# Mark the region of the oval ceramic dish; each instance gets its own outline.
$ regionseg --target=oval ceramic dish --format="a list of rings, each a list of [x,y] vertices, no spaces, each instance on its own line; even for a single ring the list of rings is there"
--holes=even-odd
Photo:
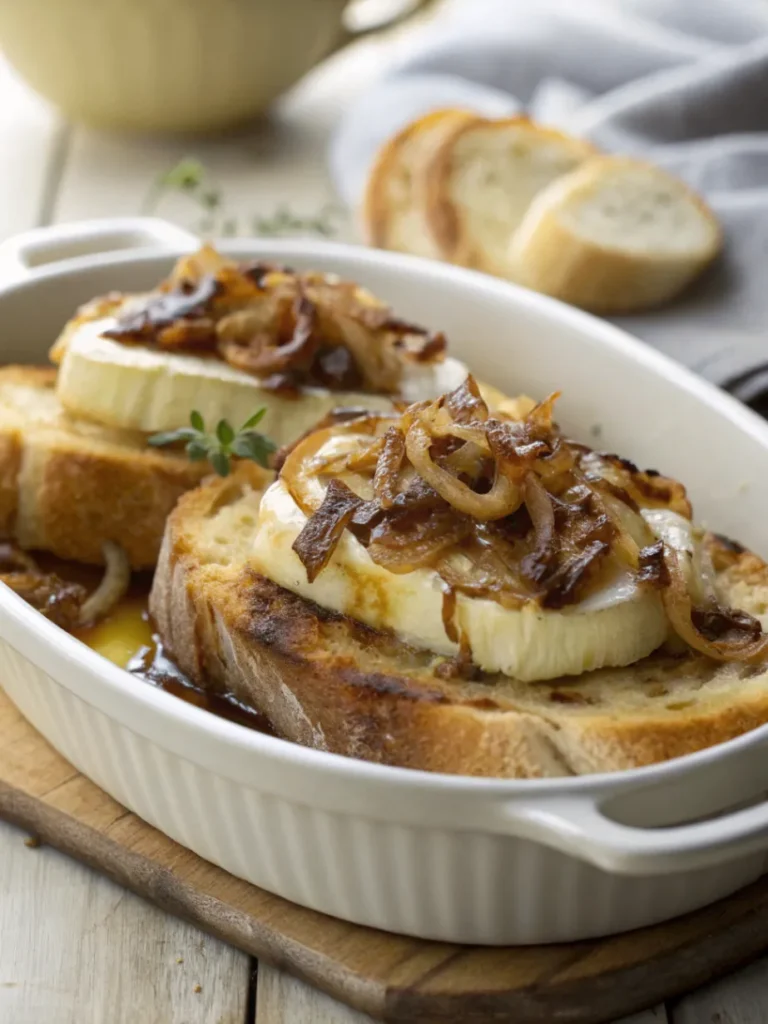
[[[124,805],[199,855],[272,892],[341,918],[393,931],[454,942],[499,944],[565,941],[617,932],[660,921],[712,902],[760,876],[768,843],[768,727],[681,760],[618,774],[534,781],[483,780],[423,773],[360,762],[299,747],[227,722],[134,679],[43,619],[8,589],[0,586],[0,678],[8,694],[30,721],[64,756]],[[602,444],[685,480],[700,518],[760,551],[768,549],[764,482],[768,477],[768,425],[730,398],[605,323],[540,296],[472,272],[414,258],[319,242],[250,240],[228,243],[224,250],[243,257],[270,257],[293,266],[339,272],[392,302],[399,314],[448,331],[453,352],[477,373],[505,390],[539,395],[563,388],[559,417],[564,429],[587,438],[599,426]],[[42,229],[0,246],[0,358],[5,361],[43,361],[49,345],[78,303],[112,289],[137,290],[150,287],[195,240],[161,221],[129,219]]]

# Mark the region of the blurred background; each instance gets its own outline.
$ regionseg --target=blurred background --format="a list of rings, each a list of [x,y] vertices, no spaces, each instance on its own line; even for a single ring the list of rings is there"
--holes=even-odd
[[[326,147],[332,131],[347,104],[412,47],[414,34],[439,13],[438,1],[408,24],[358,39],[339,33],[344,4],[315,0],[257,3],[246,0],[192,0],[188,3],[146,0],[130,6],[130,27],[140,39],[127,39],[119,4],[33,0],[23,5],[3,0],[0,12],[0,237],[34,226],[91,217],[139,214],[155,196],[157,213],[191,227],[204,227],[215,212],[214,230],[258,230],[288,206],[291,215],[309,222],[325,213],[325,230],[343,239],[354,234],[347,212],[341,209],[327,169]],[[285,79],[279,76],[275,88],[286,88],[263,114],[259,83],[248,82],[248,68],[276,49],[278,65],[302,39],[308,46]],[[184,157],[194,157],[219,199],[190,197],[172,183],[159,198],[152,187]],[[413,4],[360,0],[344,20],[357,31],[409,8]],[[216,109],[201,132],[194,122],[219,76],[226,78]],[[245,75],[227,73],[233,39],[242,39],[245,31]],[[156,119],[170,81],[184,94],[175,109]],[[266,12],[258,25],[237,30],[237,18],[260,6]],[[323,30],[318,48],[307,11],[320,10]],[[222,52],[214,53],[205,32],[219,25]],[[317,68],[311,65],[342,40],[346,45]],[[144,104],[136,104],[133,73],[144,83]],[[80,102],[94,91],[103,99],[96,111]],[[237,103],[237,94],[254,85],[253,102]],[[157,26],[160,37],[152,47],[141,45]],[[173,41],[180,52],[180,64],[171,67]],[[303,70],[309,72],[297,85],[289,79]],[[222,31],[222,11],[233,33]],[[271,16],[282,7],[288,20]],[[51,18],[61,18],[62,26],[50,25]],[[49,24],[43,40],[39,26]],[[291,225],[272,224],[286,231]]]

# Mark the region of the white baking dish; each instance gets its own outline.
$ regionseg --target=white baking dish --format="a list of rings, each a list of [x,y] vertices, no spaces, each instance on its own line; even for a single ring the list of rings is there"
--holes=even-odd
[[[499,944],[561,941],[608,934],[671,918],[732,892],[762,874],[768,841],[768,728],[702,753],[647,769],[592,777],[520,782],[460,778],[389,768],[308,750],[226,722],[128,676],[49,623],[5,588],[0,588],[0,678],[12,701],[59,751],[112,796],[176,840],[231,872],[299,903],[360,923],[409,934],[458,942]],[[393,303],[400,314],[448,331],[454,353],[467,360],[478,375],[505,389],[541,395],[559,386],[565,391],[557,415],[566,428],[587,437],[599,425],[602,444],[685,479],[699,513],[711,524],[762,552],[768,550],[765,510],[768,473],[768,425],[732,400],[609,325],[536,295],[484,276],[426,261],[320,242],[251,240],[226,244],[231,253],[339,272],[368,286]],[[39,361],[76,304],[109,290],[150,287],[168,269],[173,255],[196,244],[187,234],[156,220],[125,220],[42,229],[0,246],[0,359]]]

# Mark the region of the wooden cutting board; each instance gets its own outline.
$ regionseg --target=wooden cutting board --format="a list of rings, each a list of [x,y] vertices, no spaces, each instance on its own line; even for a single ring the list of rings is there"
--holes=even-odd
[[[604,940],[544,947],[492,948],[463,947],[400,937],[349,924],[299,907],[231,876],[179,846],[116,803],[56,753],[0,691],[0,816],[25,828],[45,842],[86,863],[164,908],[248,953],[271,962],[362,1011],[387,1022],[471,1024],[508,1021],[517,1024],[551,1024],[552,1020],[600,1024],[655,1004],[728,972],[768,948],[768,877],[716,905],[667,924]]]

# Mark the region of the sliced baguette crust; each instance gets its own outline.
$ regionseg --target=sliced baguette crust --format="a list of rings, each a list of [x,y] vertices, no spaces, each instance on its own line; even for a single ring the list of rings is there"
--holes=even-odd
[[[606,670],[546,683],[526,684],[497,675],[475,682],[442,678],[434,672],[440,658],[405,647],[394,638],[299,599],[248,568],[249,541],[267,475],[250,465],[242,465],[229,480],[213,480],[183,497],[169,519],[149,606],[163,641],[182,669],[200,685],[229,691],[266,714],[280,735],[293,742],[386,764],[476,776],[541,777],[626,769],[686,754],[728,739],[768,722],[768,671],[762,667],[716,664],[698,656],[654,656],[628,669]],[[713,540],[713,554],[725,592],[739,597],[741,606],[760,615],[768,612],[768,567],[759,559]]]
[[[716,218],[704,201],[677,179],[650,164],[628,158],[596,157],[552,184],[535,198],[512,241],[509,254],[517,280],[533,289],[595,312],[629,312],[654,307],[675,298],[717,255],[723,242]],[[647,185],[648,203],[652,204],[652,189],[660,189],[675,207],[680,224],[668,233],[668,243],[643,250],[631,225],[617,238],[605,230],[602,238],[578,229],[577,218],[584,215],[585,203],[602,204],[602,216],[623,216],[607,192],[630,188],[642,191],[644,181]],[[685,221],[694,237],[686,248],[680,246]],[[657,212],[661,226],[669,216],[668,208]]]
[[[363,234],[367,243],[379,248],[405,252],[436,259],[441,259],[441,251],[432,236],[426,216],[426,184],[424,173],[433,153],[441,143],[457,126],[472,120],[476,117],[463,110],[448,108],[433,111],[413,121],[386,142],[377,155],[369,176],[361,210]]]
[[[55,395],[56,372],[53,368],[13,366],[0,368],[0,535],[17,541],[23,548],[47,550],[62,558],[97,564],[103,561],[102,544],[109,539],[123,546],[134,569],[151,568],[156,562],[166,518],[181,494],[198,484],[208,470],[206,464],[192,464],[184,456],[147,447],[146,436],[130,431],[112,429],[73,419],[63,411]]]
[[[595,149],[589,143],[534,124],[527,117],[519,116],[500,120],[474,119],[456,126],[438,146],[425,170],[427,222],[443,257],[451,262],[485,271],[503,277],[514,277],[514,268],[508,257],[509,243],[534,197],[554,180],[595,154]]]

